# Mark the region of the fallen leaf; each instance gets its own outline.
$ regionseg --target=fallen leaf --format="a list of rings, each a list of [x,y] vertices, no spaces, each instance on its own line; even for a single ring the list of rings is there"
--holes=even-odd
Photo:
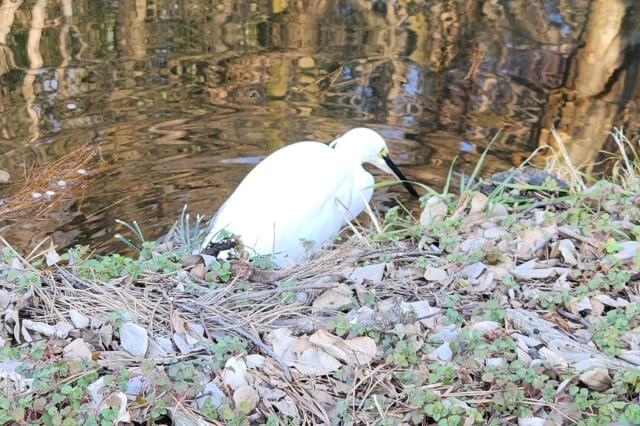
[[[440,222],[446,217],[447,213],[447,206],[445,202],[440,198],[435,196],[431,196],[426,202],[425,208],[421,214],[420,219],[420,223],[422,226],[429,227],[436,223]]]
[[[237,356],[228,359],[225,365],[223,373],[223,380],[224,384],[230,387],[235,390],[242,386],[247,385],[246,377],[247,367],[244,361],[241,357]]]
[[[443,269],[429,266],[425,268],[424,278],[428,281],[442,281],[447,279],[449,277],[448,276],[447,272]]]
[[[205,265],[202,263],[197,263],[190,271],[190,273],[194,276],[200,279],[204,279],[205,277]]]
[[[404,315],[412,314],[415,315],[415,320],[418,320],[431,317],[442,311],[442,309],[435,307],[431,306],[429,301],[423,300],[424,301],[406,302],[403,301],[399,304]]]
[[[466,278],[476,279],[480,276],[485,269],[487,267],[481,262],[477,262],[465,267],[462,271],[462,275],[468,277]]]
[[[355,365],[360,366],[369,364],[375,356],[377,349],[375,342],[369,337],[358,337],[353,339],[345,340],[331,334],[323,330],[319,330],[309,337],[310,342],[322,348],[325,352],[349,365]]]
[[[7,171],[0,169],[0,184],[2,184],[6,183],[10,181],[10,175]]]
[[[358,281],[366,280],[376,284],[381,282],[383,277],[384,272],[386,267],[386,263],[379,263],[358,267],[346,277],[350,280],[353,280],[354,278]]]
[[[538,417],[524,417],[522,418],[518,418],[518,426],[544,426],[547,424],[545,419]]]
[[[305,375],[318,376],[327,375],[339,369],[342,365],[338,360],[319,348],[312,347],[305,350],[297,360],[295,361],[294,366],[299,372]]]
[[[557,233],[554,227],[543,227],[545,228],[526,229],[519,234],[519,242],[517,248],[517,255],[519,258],[526,259],[531,258],[536,252],[544,247]]]
[[[615,308],[624,307],[628,305],[628,302],[620,298],[616,299],[604,294],[600,294],[595,296],[594,295],[593,299],[596,300],[606,306],[612,307]]]
[[[563,259],[567,264],[572,265],[577,265],[577,252],[575,247],[572,241],[568,239],[564,239],[558,242],[558,248],[561,254]]]
[[[140,357],[144,356],[147,350],[149,341],[147,331],[142,327],[132,322],[124,322],[120,328],[120,343],[122,348],[129,353],[134,356]]]
[[[300,418],[300,416],[295,403],[292,398],[287,395],[281,400],[272,403],[278,410],[282,415],[291,417],[295,419]]]
[[[19,391],[25,392],[30,390],[34,379],[25,379],[18,371],[26,367],[30,367],[33,365],[26,362],[10,360],[11,359],[6,359],[0,362],[0,378],[3,382],[3,386],[6,386],[8,380],[12,381],[16,386]],[[28,371],[31,368],[27,368]]]
[[[352,299],[353,295],[351,290],[347,284],[338,284],[337,287],[328,289],[315,300],[312,305],[314,311],[327,310],[339,310],[352,304]]]
[[[498,322],[492,321],[487,320],[485,321],[480,321],[469,326],[470,331],[471,330],[478,331],[480,334],[484,334],[490,331],[496,330],[496,329],[500,328],[500,324],[496,323]]]
[[[295,356],[292,351],[292,348],[298,339],[291,336],[291,330],[285,328],[281,328],[272,331],[265,336],[265,341],[271,345],[276,355],[288,366],[292,366],[295,360]]]
[[[49,249],[47,250],[45,254],[45,258],[47,266],[51,266],[57,264],[61,259],[60,255],[56,252],[55,248],[52,242],[51,241]]]
[[[451,360],[453,356],[453,353],[449,342],[445,342],[427,355],[432,359],[447,362]]]
[[[114,424],[127,423],[131,421],[130,415],[127,409],[128,401],[126,395],[122,392],[115,392],[105,399],[101,405],[96,411],[101,411],[108,408],[114,410],[118,413],[116,418],[113,420]]]
[[[92,355],[92,352],[89,346],[82,338],[79,338],[74,340],[70,343],[65,346],[63,352],[63,357],[67,359],[91,359]]]
[[[475,192],[472,197],[471,201],[470,214],[478,213],[483,211],[487,205],[489,200],[487,196],[479,192]]]
[[[259,395],[255,389],[247,385],[242,385],[235,390],[233,394],[233,398],[235,405],[235,410],[241,410],[250,412],[255,409],[258,403],[259,399]]]
[[[531,260],[511,269],[511,274],[515,277],[519,279],[544,279],[552,277],[556,274],[554,268],[547,268],[535,269],[535,260]]]

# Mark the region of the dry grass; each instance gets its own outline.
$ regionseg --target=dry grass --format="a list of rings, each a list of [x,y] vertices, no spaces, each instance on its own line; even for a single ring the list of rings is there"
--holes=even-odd
[[[27,216],[37,219],[58,210],[70,201],[84,198],[86,188],[97,175],[106,169],[106,163],[98,161],[96,150],[88,146],[84,146],[70,152],[57,160],[44,166],[25,169],[22,185],[19,190],[5,198],[0,205],[0,217],[4,220],[13,220]]]

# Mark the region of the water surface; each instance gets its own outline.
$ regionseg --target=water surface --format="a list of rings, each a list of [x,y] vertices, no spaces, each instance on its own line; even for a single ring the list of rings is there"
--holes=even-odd
[[[624,126],[627,136],[634,141],[640,133],[638,117],[640,51],[638,10],[633,1],[543,0],[539,2],[483,0],[383,1],[345,0],[290,1],[112,0],[0,0],[0,169],[10,173],[10,183],[0,185],[4,197],[17,193],[24,183],[25,168],[48,165],[87,144],[99,154],[100,171],[79,195],[40,217],[1,218],[3,235],[18,247],[27,247],[50,234],[59,245],[89,243],[101,249],[114,245],[113,234],[122,230],[113,219],[137,220],[150,239],[165,232],[186,202],[192,211],[211,215],[253,165],[275,149],[301,139],[328,141],[352,127],[369,125],[387,138],[393,156],[409,177],[436,187],[442,186],[452,159],[458,155],[457,173],[469,173],[496,130],[503,129],[487,159],[484,174],[517,165],[538,147],[553,142],[549,128],[556,126],[575,164],[590,165],[604,159],[601,150],[613,150],[607,132],[614,126]],[[401,189],[381,190],[378,200],[388,199]],[[55,197],[65,190],[57,187]]]

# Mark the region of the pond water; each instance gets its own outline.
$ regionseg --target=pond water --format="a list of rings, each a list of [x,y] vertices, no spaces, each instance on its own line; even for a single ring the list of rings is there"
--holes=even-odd
[[[52,195],[41,195],[38,216],[26,209],[0,218],[4,238],[23,249],[49,235],[61,246],[87,242],[101,250],[114,245],[113,233],[123,230],[113,220],[137,221],[150,239],[165,232],[187,202],[191,211],[211,215],[253,165],[276,148],[301,139],[327,141],[354,126],[370,126],[387,137],[393,157],[410,178],[436,187],[442,186],[453,158],[458,156],[456,173],[470,173],[489,140],[501,129],[484,166],[485,175],[520,163],[538,147],[555,142],[549,129],[556,127],[573,162],[591,172],[613,144],[606,134],[614,126],[623,126],[631,141],[640,134],[638,115],[640,51],[640,16],[634,0],[511,0],[436,0],[410,1],[326,0],[216,1],[186,0],[0,0],[0,178],[9,182],[0,184],[5,205],[30,182],[28,169],[49,167]],[[62,196],[72,188],[57,181],[77,169],[83,146],[97,153],[75,184],[72,196]],[[397,189],[381,190],[378,200],[391,198]]]

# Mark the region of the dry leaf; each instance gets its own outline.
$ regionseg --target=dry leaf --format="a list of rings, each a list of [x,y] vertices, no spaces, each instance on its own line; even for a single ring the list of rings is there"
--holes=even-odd
[[[259,401],[259,395],[255,389],[247,385],[241,385],[235,390],[233,394],[233,398],[235,405],[235,409],[238,410],[242,407],[243,411],[247,408],[249,412],[253,411],[256,407]]]
[[[447,272],[443,269],[429,266],[425,268],[424,278],[429,281],[442,281],[448,279],[448,275]]]
[[[92,355],[92,352],[89,346],[82,338],[74,339],[70,344],[66,345],[63,351],[63,357],[69,359],[91,359]]]
[[[525,417],[523,418],[518,418],[518,426],[544,426],[547,424],[545,419],[538,417]]]
[[[223,383],[233,389],[237,389],[242,386],[247,384],[245,375],[247,371],[247,367],[244,361],[241,357],[232,357],[227,360],[223,373]]]
[[[259,368],[263,366],[265,362],[265,357],[261,355],[257,354],[251,354],[245,356],[245,362],[248,369],[255,369]]]
[[[543,228],[527,229],[520,233],[517,251],[517,256],[520,258],[527,259],[532,257],[535,253],[546,245],[557,233],[554,227],[547,227]]]
[[[281,400],[272,403],[278,410],[282,415],[291,417],[295,419],[301,418],[300,416],[295,403],[288,395]]]
[[[428,354],[428,357],[435,360],[440,360],[446,362],[450,361],[453,357],[453,353],[449,342],[445,342],[437,348]]]
[[[347,284],[338,284],[337,287],[328,289],[317,298],[313,303],[314,311],[325,310],[339,310],[352,304],[352,292]]]
[[[471,201],[470,214],[478,213],[484,211],[488,203],[488,197],[480,192],[475,192],[472,197]]]
[[[386,267],[386,263],[377,263],[379,264],[374,264],[363,266],[357,268],[346,277],[350,280],[354,280],[357,282],[361,282],[364,280],[366,280],[376,284],[381,282],[383,277],[384,272]]]
[[[572,241],[567,239],[564,239],[558,242],[558,248],[561,254],[563,259],[567,264],[572,265],[577,265],[577,252],[575,247]]]
[[[190,271],[190,273],[194,276],[200,279],[204,279],[205,277],[205,265],[202,263],[197,263]]]
[[[298,339],[291,336],[291,330],[285,328],[281,328],[272,331],[265,336],[265,341],[271,345],[276,355],[288,366],[292,366],[295,361],[295,356],[292,351],[292,348]]]
[[[446,217],[447,213],[447,207],[445,202],[440,198],[435,196],[431,196],[427,201],[424,209],[420,217],[420,224],[426,227],[430,226],[441,221]]]
[[[375,342],[370,337],[359,337],[349,340],[345,340],[331,334],[323,330],[319,330],[309,338],[310,342],[320,347],[330,355],[350,365],[367,365],[375,356],[377,349]]]
[[[216,409],[221,408],[225,396],[224,392],[217,386],[217,384],[212,381],[206,384],[201,394],[196,398],[197,407],[202,407],[208,399],[212,406]]]
[[[61,259],[60,255],[56,252],[56,251],[52,241],[50,245],[49,249],[46,251],[45,256],[47,266],[51,266],[57,264]]]
[[[321,349],[312,347],[305,350],[293,365],[300,373],[313,376],[320,376],[327,375],[339,369],[342,365],[339,361]]]

